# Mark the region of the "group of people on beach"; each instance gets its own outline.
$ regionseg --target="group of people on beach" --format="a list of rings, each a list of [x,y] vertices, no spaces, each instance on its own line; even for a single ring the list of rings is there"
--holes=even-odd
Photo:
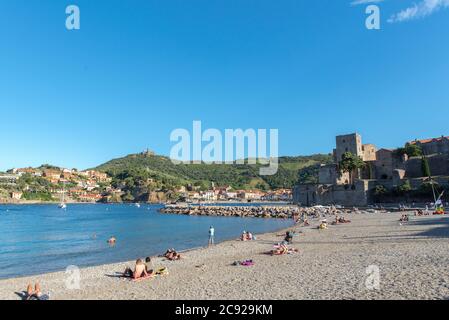
[[[138,259],[135,264],[134,269],[129,268],[131,267],[126,267],[124,273],[123,271],[122,277],[129,278],[134,281],[144,279],[152,278],[158,275],[164,275],[168,273],[168,269],[165,267],[155,270],[151,268],[152,261],[150,257],[144,259],[146,260]],[[174,249],[170,249],[166,251],[170,251],[171,254],[175,253]]]
[[[146,278],[151,276],[154,275],[154,270],[150,268],[151,260],[150,256],[145,259],[145,263],[142,259],[137,259],[133,270],[132,268],[126,267],[124,272],[123,273],[123,277],[131,278],[136,280],[140,278]]]

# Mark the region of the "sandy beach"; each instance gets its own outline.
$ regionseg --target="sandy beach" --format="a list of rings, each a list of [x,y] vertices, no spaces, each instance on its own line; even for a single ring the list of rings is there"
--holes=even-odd
[[[28,283],[40,282],[44,293],[49,292],[52,300],[69,299],[246,299],[254,300],[263,299],[449,299],[448,243],[449,233],[449,216],[411,217],[409,222],[399,223],[400,213],[380,213],[376,214],[354,214],[346,215],[353,223],[331,226],[326,230],[317,230],[318,221],[312,221],[311,227],[294,227],[299,234],[294,237],[293,247],[299,249],[300,253],[281,256],[270,256],[263,253],[272,249],[274,244],[282,240],[281,232],[259,235],[254,242],[228,241],[212,247],[185,252],[181,261],[168,261],[162,258],[154,258],[153,268],[168,267],[169,275],[139,282],[133,282],[117,277],[116,273],[123,271],[126,266],[133,266],[133,262],[105,265],[81,269],[80,290],[66,288],[67,273],[62,272],[0,281],[0,299],[21,299],[17,293],[25,290]],[[366,287],[367,268],[374,265],[379,268],[380,284],[379,288]],[[232,266],[233,261],[253,259],[256,265],[250,267]]]

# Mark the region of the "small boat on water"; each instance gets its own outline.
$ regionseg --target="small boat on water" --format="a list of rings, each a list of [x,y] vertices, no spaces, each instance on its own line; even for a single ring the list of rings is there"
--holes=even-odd
[[[135,203],[135,205],[138,209],[139,208],[141,207],[140,203]]]
[[[67,207],[66,203],[65,202],[65,184],[63,185],[62,196],[61,202],[58,206],[59,209],[66,209]]]

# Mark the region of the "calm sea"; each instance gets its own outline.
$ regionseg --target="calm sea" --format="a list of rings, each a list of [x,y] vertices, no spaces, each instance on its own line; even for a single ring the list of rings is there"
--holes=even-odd
[[[248,230],[256,234],[275,231],[290,226],[292,222],[288,220],[223,217],[201,217],[159,214],[157,210],[162,206],[152,205],[143,205],[139,208],[133,205],[118,204],[114,205],[101,205],[77,204],[68,206],[67,210],[61,210],[55,205],[0,205],[0,278],[7,278],[37,274],[63,270],[71,264],[81,267],[133,260],[140,257],[157,255],[172,247],[178,250],[183,250],[207,245],[209,226],[214,225],[217,242],[237,238],[243,230]],[[106,242],[112,235],[118,239],[116,246],[110,247]]]

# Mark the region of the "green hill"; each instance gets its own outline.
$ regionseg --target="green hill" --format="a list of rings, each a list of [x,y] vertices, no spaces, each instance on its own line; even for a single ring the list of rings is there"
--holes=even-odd
[[[298,182],[316,182],[319,164],[331,162],[331,155],[317,155],[279,158],[279,169],[276,175],[270,176],[259,176],[260,165],[216,164],[184,164],[176,165],[167,157],[145,153],[129,155],[125,157],[112,160],[94,169],[107,173],[113,177],[113,184],[135,193],[135,189],[170,190],[180,186],[192,185],[199,186],[203,189],[209,188],[213,182],[218,186],[228,185],[235,189],[258,189],[265,190],[281,188],[290,188]]]

